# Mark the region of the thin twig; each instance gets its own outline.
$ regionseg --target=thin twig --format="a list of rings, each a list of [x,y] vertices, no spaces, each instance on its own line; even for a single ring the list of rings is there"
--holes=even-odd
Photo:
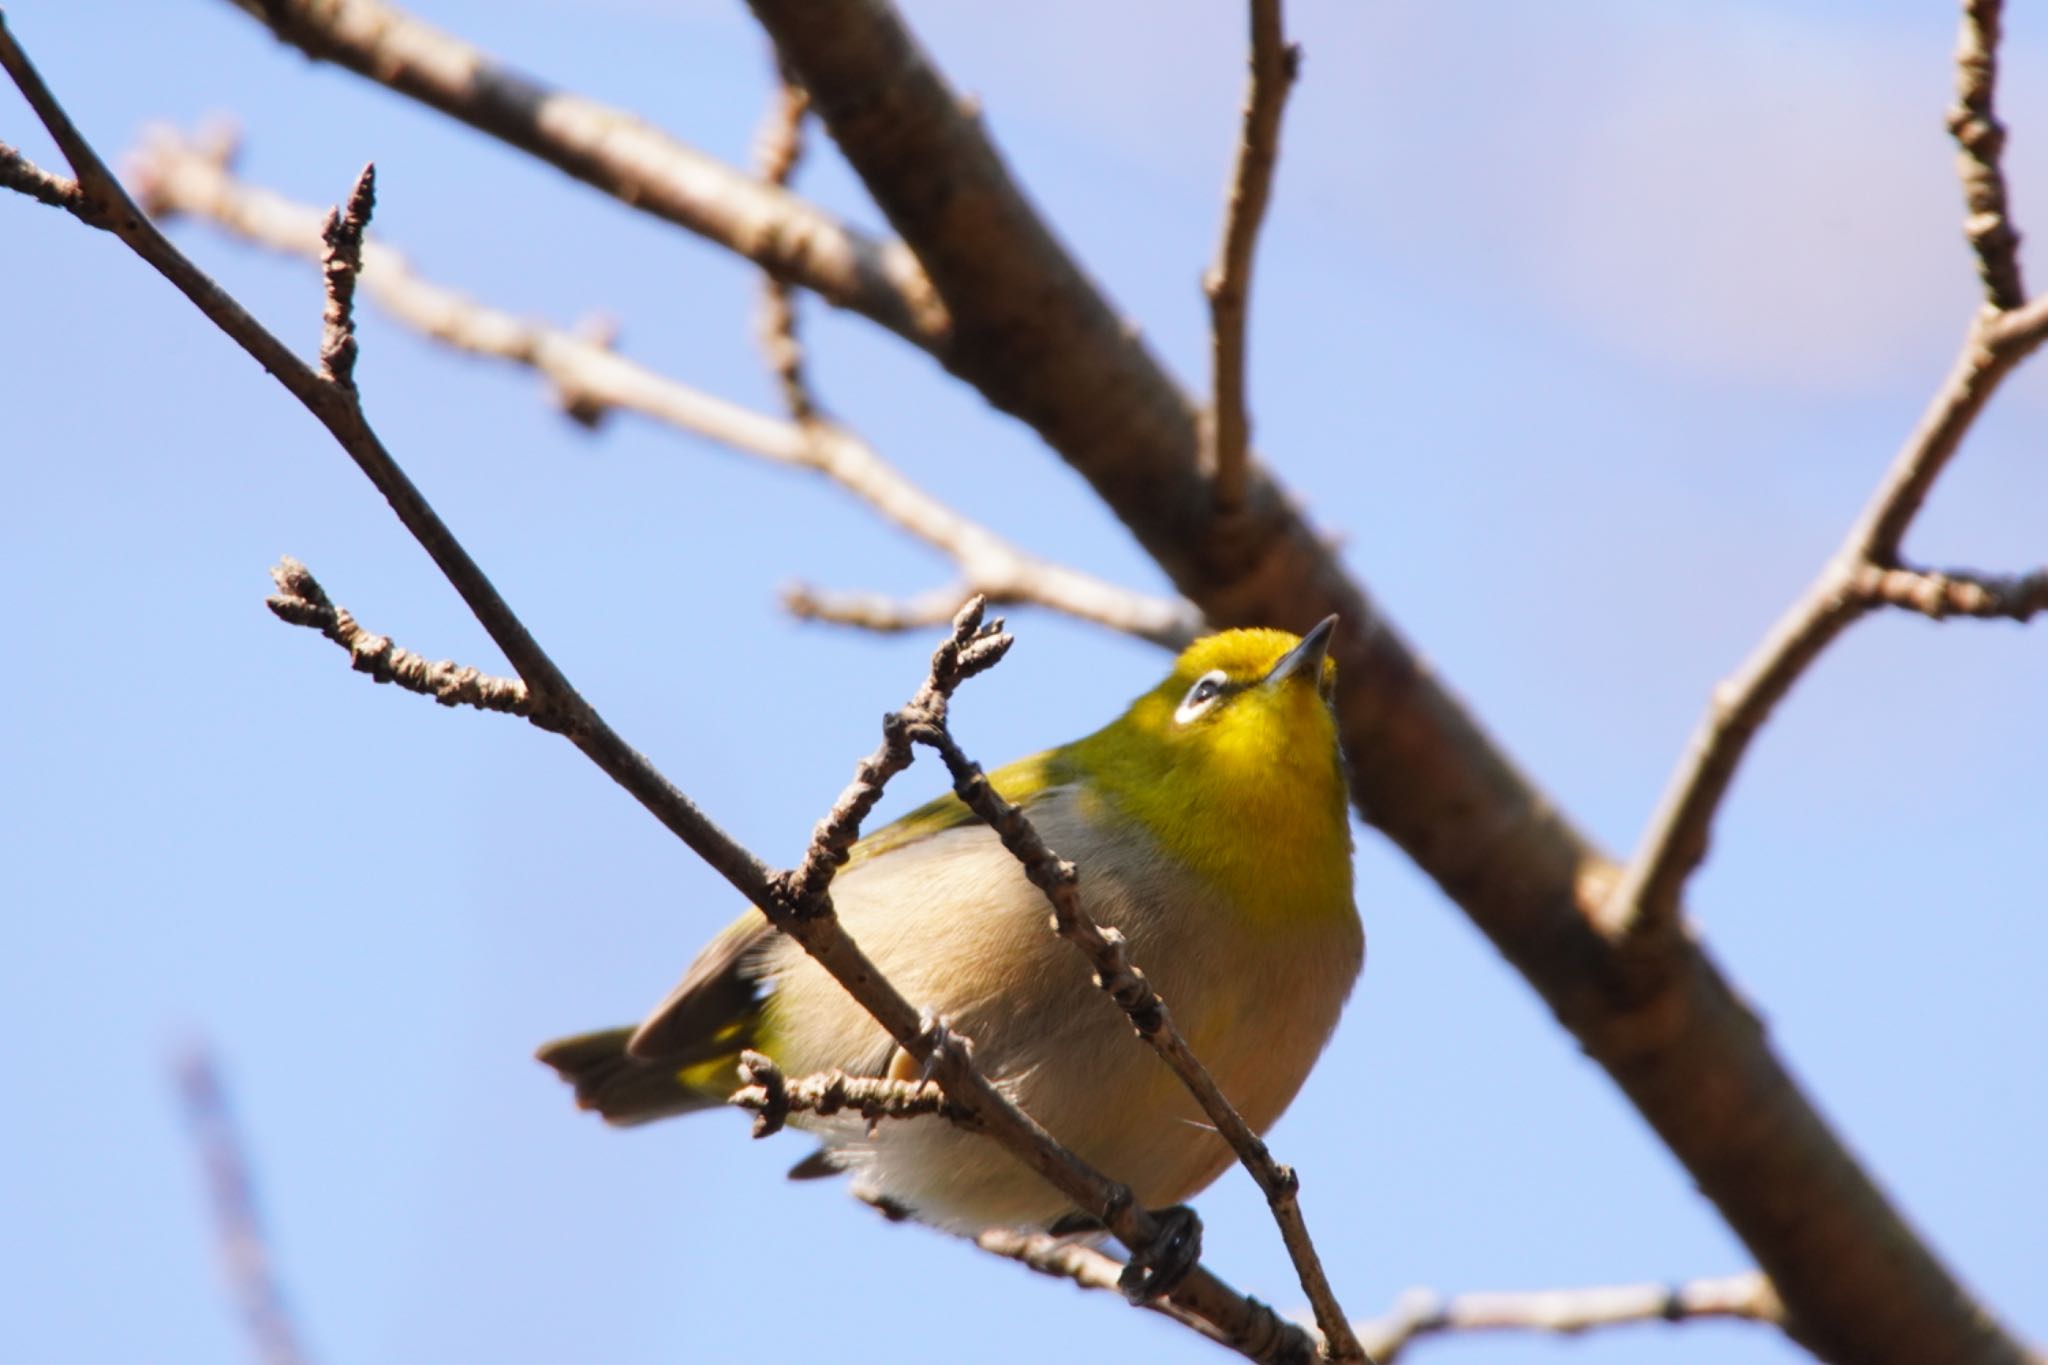
[[[23,194],[49,206],[81,215],[85,209],[74,181],[48,172],[33,163],[10,144],[0,141],[0,187]]]
[[[2024,619],[2038,609],[2034,578],[2003,580],[1965,573],[1946,574],[1938,584],[1896,564],[1899,541],[1931,487],[2001,380],[2048,337],[2048,302],[2040,300],[2009,313],[1986,313],[1972,324],[1955,368],[1891,466],[1872,501],[1816,579],[1733,676],[1716,689],[1634,857],[1599,911],[1602,928],[1615,937],[1643,938],[1675,929],[1683,885],[1705,856],[1713,820],[1753,739],[1778,704],[1828,645],[1854,622],[1877,607],[1907,605],[1930,614]]]
[[[1081,901],[1077,868],[1048,847],[1019,807],[1003,798],[951,737],[942,714],[926,724],[905,715],[908,737],[938,750],[952,777],[956,795],[993,829],[1053,907],[1055,931],[1078,949],[1094,969],[1096,985],[1118,1003],[1140,1036],[1173,1071],[1215,1125],[1265,1195],[1325,1341],[1328,1359],[1352,1362],[1367,1359],[1335,1295],[1299,1208],[1297,1173],[1274,1160],[1265,1144],[1237,1111],[1175,1025],[1170,1009],[1129,956],[1127,941],[1118,929],[1097,924]]]
[[[777,275],[871,319],[938,355],[948,348],[951,324],[916,259],[901,243],[867,238],[818,208],[699,151],[620,109],[547,85],[504,66],[490,55],[380,0],[230,0],[233,4],[315,60],[334,62],[498,138],[623,201],[718,243]]]
[[[466,706],[532,718],[531,698],[526,685],[517,679],[493,677],[450,661],[434,661],[398,646],[388,637],[365,631],[347,610],[334,605],[309,570],[297,560],[287,555],[270,571],[279,591],[265,600],[268,607],[281,621],[317,630],[350,654],[352,667],[377,681],[430,697],[445,706]]]
[[[1964,0],[1956,57],[1958,101],[1948,113],[1948,126],[1959,147],[1958,168],[1966,203],[1965,235],[1976,255],[1987,302],[1994,310],[2011,310],[2024,304],[2026,297],[2018,256],[2019,235],[2011,220],[2001,160],[2007,133],[1993,109],[2003,0]]]
[[[322,337],[319,353],[322,373],[331,382],[353,391],[355,363],[358,351],[353,310],[356,283],[362,267],[363,236],[375,205],[375,165],[365,164],[344,208],[331,208],[322,225],[321,236],[325,248],[321,262],[326,292]]]
[[[1783,1309],[1767,1279],[1753,1272],[1716,1279],[1705,1279],[1674,1285],[1651,1284],[1520,1292],[1462,1294],[1446,1299],[1426,1290],[1410,1291],[1384,1316],[1357,1326],[1381,1365],[1392,1365],[1416,1339],[1455,1333],[1521,1331],[1573,1335],[1599,1328],[1646,1322],[1680,1323],[1713,1318],[1775,1324],[1783,1322]]]
[[[1938,621],[1957,616],[1981,619],[2007,619],[2024,622],[2048,608],[2048,568],[2017,576],[1988,576],[1960,570],[1951,571],[1867,566],[1857,575],[1856,590],[1873,603],[1917,612]]]
[[[800,426],[820,415],[804,366],[804,350],[798,329],[794,288],[771,273],[763,272],[763,298],[757,332],[771,372],[776,376],[787,412]],[[770,107],[754,140],[755,164],[764,183],[787,191],[804,152],[804,126],[809,107],[808,94],[778,65],[776,86]]]
[[[614,731],[568,682],[396,464],[368,425],[354,391],[311,369],[175,249],[135,206],[70,121],[14,39],[0,12],[0,60],[63,149],[79,179],[84,220],[107,228],[187,294],[208,318],[277,377],[325,426],[385,498],[513,664],[532,696],[528,720],[561,732],[828,971],[998,1142],[1103,1223],[1139,1258],[1153,1251],[1167,1230],[1161,1220],[1136,1205],[1128,1190],[1079,1160],[976,1070],[965,1041],[920,1016],[821,906],[800,914],[784,899],[790,883],[727,835]],[[1240,1350],[1255,1360],[1304,1354],[1306,1338],[1196,1264],[1171,1292],[1180,1306],[1205,1318]],[[981,632],[979,602],[963,612],[952,638],[937,654],[927,686],[943,693],[992,660],[991,632]]]
[[[1299,72],[1300,49],[1285,40],[1281,0],[1250,0],[1250,76],[1224,228],[1216,260],[1203,281],[1212,313],[1212,466],[1216,504],[1220,512],[1236,512],[1244,503],[1250,431],[1246,377],[1247,306],[1258,236],[1270,198],[1279,145],[1280,123],[1286,100]]]
[[[853,433],[835,424],[774,419],[690,387],[612,352],[601,337],[564,330],[493,309],[420,277],[397,250],[373,237],[363,243],[359,287],[377,306],[402,323],[453,348],[523,365],[546,377],[558,402],[590,422],[612,409],[627,410],[751,456],[819,473],[865,503],[886,521],[954,559],[964,579],[961,586],[919,599],[916,620],[901,619],[893,628],[942,625],[976,593],[1000,605],[1031,604],[1176,648],[1200,633],[1200,614],[1183,601],[1148,596],[1029,554],[926,493]],[[229,146],[198,147],[169,130],[157,129],[127,158],[140,200],[159,217],[190,213],[255,244],[318,262],[324,253],[319,213],[237,180],[228,169]],[[800,614],[832,619],[833,596],[795,588],[785,600]]]
[[[195,1044],[177,1060],[175,1074],[188,1132],[203,1166],[221,1259],[257,1359],[264,1365],[305,1365],[310,1359],[276,1271],[275,1261],[260,1215],[254,1179],[245,1146],[212,1053]]]
[[[1961,149],[1959,168],[1969,212],[1968,229],[1991,305],[1973,319],[1954,367],[1846,538],[1807,591],[1777,623],[1734,677],[1718,687],[1632,859],[1598,913],[1602,930],[1617,938],[1642,939],[1675,931],[1683,885],[1706,855],[1712,824],[1749,744],[1780,701],[1832,641],[1863,615],[1880,606],[1902,606],[1934,616],[2004,617],[2024,621],[2041,608],[2039,575],[2002,579],[1969,572],[1930,574],[1900,564],[1902,538],[1999,383],[2048,336],[2048,305],[2025,303],[1999,159],[2005,135],[1992,114],[2000,14],[1999,0],[1965,0],[1957,60],[1959,100],[1949,123]]]
[[[1076,1239],[1030,1229],[1001,1227],[982,1230],[973,1241],[986,1252],[1015,1262],[1050,1278],[1066,1281],[1084,1289],[1103,1290],[1121,1294],[1126,1264]],[[1142,1305],[1226,1346],[1230,1346],[1208,1322],[1177,1307],[1170,1299],[1149,1300]]]
[[[759,1139],[780,1131],[792,1111],[826,1117],[851,1110],[870,1123],[936,1115],[962,1127],[973,1127],[974,1114],[951,1103],[938,1081],[910,1081],[879,1077],[853,1077],[838,1069],[789,1080],[770,1058],[751,1049],[741,1053],[739,1068],[742,1083],[727,1102],[755,1113],[752,1135]]]

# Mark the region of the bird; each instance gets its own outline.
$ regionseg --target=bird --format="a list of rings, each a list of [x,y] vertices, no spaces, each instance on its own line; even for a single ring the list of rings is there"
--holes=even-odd
[[[1094,734],[998,768],[988,779],[1078,871],[1082,907],[1099,923],[1117,928],[1192,1047],[1249,1125],[1262,1134],[1292,1101],[1329,1039],[1364,964],[1364,933],[1354,901],[1346,779],[1334,710],[1336,663],[1328,657],[1334,615],[1299,637],[1274,629],[1231,629],[1192,642],[1165,678]],[[1058,1139],[1154,1209],[1180,1205],[1227,1169],[1234,1155],[1191,1096],[1094,982],[1083,958],[1051,931],[1047,902],[992,830],[949,793],[858,841],[831,891],[843,927],[906,998],[970,1043],[976,1067]],[[752,910],[713,939],[643,1023],[557,1039],[535,1054],[574,1087],[578,1104],[621,1126],[722,1107],[738,1087],[741,1052],[761,1052],[790,1076],[840,1069],[849,1075],[918,1079],[918,1065],[799,947]],[[848,1114],[790,1116],[823,1144],[790,1172],[795,1179],[849,1173],[855,1195],[889,1212],[967,1236],[998,1227],[1068,1231],[1088,1221],[1057,1189],[987,1139],[933,1116],[869,1122]]]

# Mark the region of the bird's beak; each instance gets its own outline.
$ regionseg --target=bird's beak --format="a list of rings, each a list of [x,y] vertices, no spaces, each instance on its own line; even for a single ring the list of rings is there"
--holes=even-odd
[[[1334,614],[1325,618],[1303,636],[1296,646],[1276,662],[1262,681],[1261,686],[1272,687],[1298,676],[1307,678],[1320,692],[1329,643],[1339,618]]]

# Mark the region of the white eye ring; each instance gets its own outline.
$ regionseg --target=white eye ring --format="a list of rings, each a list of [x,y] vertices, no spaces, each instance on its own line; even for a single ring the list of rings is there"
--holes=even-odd
[[[1215,705],[1223,694],[1228,677],[1221,669],[1210,671],[1195,682],[1176,711],[1174,717],[1175,723],[1183,725],[1188,724]]]

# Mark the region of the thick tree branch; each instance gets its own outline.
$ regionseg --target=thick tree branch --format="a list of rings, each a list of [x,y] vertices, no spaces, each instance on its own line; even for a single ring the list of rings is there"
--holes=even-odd
[[[1392,1365],[1414,1341],[1428,1337],[1461,1333],[1516,1331],[1574,1335],[1595,1329],[1647,1322],[1683,1323],[1711,1319],[1728,1319],[1781,1324],[1783,1309],[1766,1278],[1753,1273],[1672,1285],[1653,1284],[1502,1293],[1468,1293],[1445,1299],[1425,1290],[1411,1291],[1384,1317],[1359,1325],[1359,1332],[1381,1365]]]
[[[1992,309],[2003,311],[2021,307],[2026,298],[2018,257],[2019,235],[2011,221],[2001,160],[2006,134],[1993,109],[2003,0],[1965,0],[1957,47],[1957,104],[1950,109],[1947,124],[1959,147],[1959,170],[1966,201],[1965,235],[1975,253],[1987,301]]]
[[[921,601],[916,617],[892,623],[896,629],[946,624],[967,598],[979,594],[1000,605],[1029,603],[1177,648],[1199,633],[1200,617],[1188,604],[1137,593],[1080,571],[1032,556],[923,491],[849,430],[828,422],[773,419],[682,384],[614,353],[604,341],[492,309],[419,276],[398,251],[373,238],[361,244],[360,288],[378,307],[409,327],[459,350],[525,365],[547,378],[558,401],[588,423],[615,408],[627,410],[755,457],[817,472],[852,494],[893,525],[952,558],[962,574],[962,585]],[[159,128],[127,159],[140,201],[157,216],[196,215],[250,242],[317,262],[326,259],[319,213],[237,180],[228,169],[230,146],[203,147]],[[840,599],[799,587],[784,599],[795,613],[834,620]]]
[[[935,352],[945,349],[948,325],[913,256],[900,245],[866,238],[810,204],[766,185],[617,109],[528,78],[466,43],[378,0],[230,0],[309,57],[339,64],[534,155],[607,194],[692,231]]]
[[[255,1184],[247,1154],[213,1056],[203,1047],[194,1046],[177,1060],[176,1081],[190,1138],[203,1166],[221,1259],[255,1354],[261,1365],[306,1365],[310,1359],[280,1282],[259,1211]]]
[[[1094,487],[1211,623],[1304,626],[1334,611],[1350,626],[1337,643],[1340,721],[1358,808],[1434,877],[1534,985],[1588,1053],[1609,1071],[1774,1280],[1799,1339],[1829,1359],[2018,1362],[2023,1353],[1912,1232],[1803,1094],[1751,1015],[1696,943],[1680,935],[1639,953],[1610,941],[1596,922],[1618,871],[1514,765],[1422,663],[1261,465],[1249,464],[1244,508],[1224,520],[1202,469],[1193,410],[1131,330],[1123,328],[1026,201],[984,135],[883,0],[750,0],[839,147],[928,272],[955,325],[947,364],[998,406],[1028,421]]]
[[[1246,374],[1247,305],[1259,233],[1269,201],[1278,153],[1282,112],[1299,70],[1300,48],[1285,41],[1281,0],[1250,0],[1250,78],[1223,233],[1216,260],[1203,282],[1211,307],[1212,406],[1209,427],[1216,501],[1220,512],[1233,512],[1243,505],[1250,436]]]

